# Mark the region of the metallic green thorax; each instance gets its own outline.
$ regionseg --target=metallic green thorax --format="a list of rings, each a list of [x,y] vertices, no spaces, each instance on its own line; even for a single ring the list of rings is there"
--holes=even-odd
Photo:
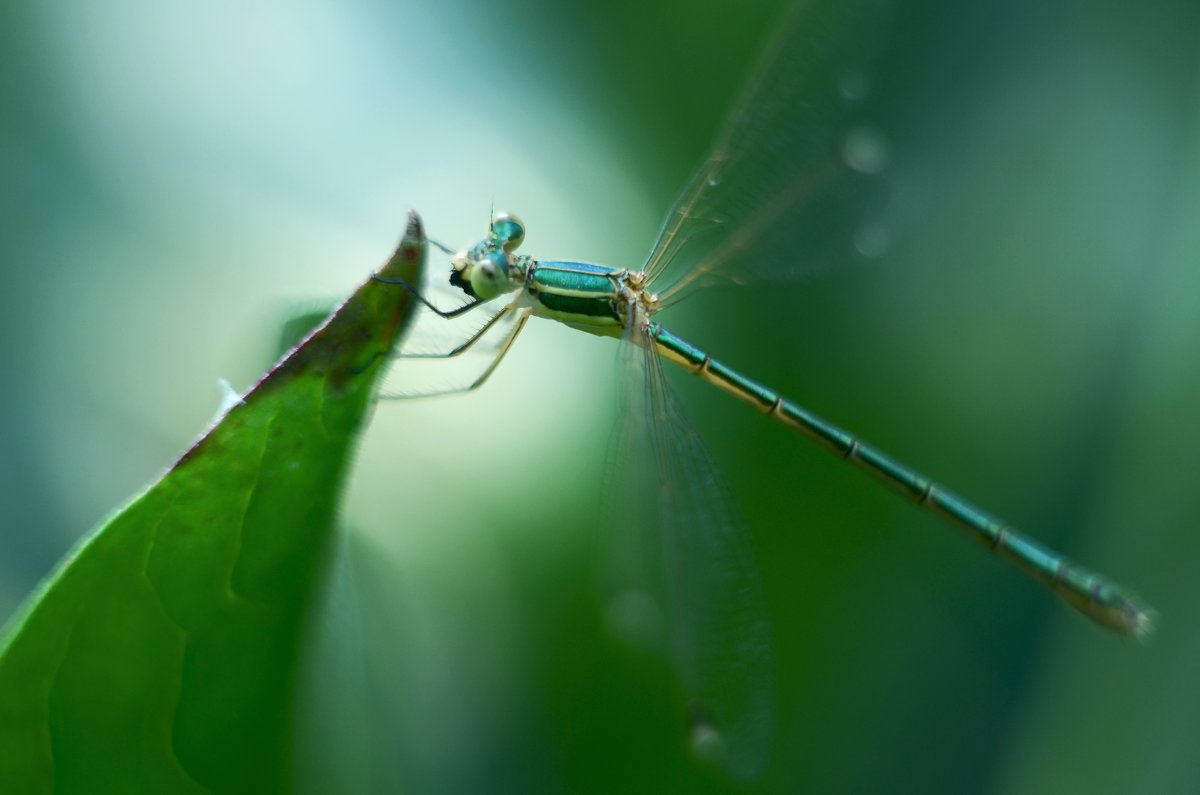
[[[622,281],[628,271],[587,263],[538,261],[530,264],[524,275],[525,290],[535,303],[534,314],[569,324],[579,329],[602,335],[620,335],[623,327],[622,315],[617,310],[618,302],[626,292]]]

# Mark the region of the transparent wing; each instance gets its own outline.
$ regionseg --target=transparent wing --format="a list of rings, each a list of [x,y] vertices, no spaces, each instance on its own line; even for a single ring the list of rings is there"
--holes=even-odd
[[[637,338],[622,346],[627,379],[622,416],[616,432],[608,482],[616,556],[609,572],[616,596],[611,604],[613,624],[636,643],[665,651],[675,666],[689,703],[693,747],[698,755],[720,765],[736,778],[750,778],[763,766],[773,730],[775,696],[772,643],[761,585],[741,520],[714,463],[666,383],[660,359],[646,340]]]
[[[664,300],[714,281],[757,282],[788,281],[868,251],[879,236],[875,226],[887,187],[882,175],[887,159],[887,140],[871,124],[867,101],[876,33],[885,23],[886,0],[848,0],[844,2],[801,2],[783,23],[728,117],[711,153],[668,213],[645,267]]]

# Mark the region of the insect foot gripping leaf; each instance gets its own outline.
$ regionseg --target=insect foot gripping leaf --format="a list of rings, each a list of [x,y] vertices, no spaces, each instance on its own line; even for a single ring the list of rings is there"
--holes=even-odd
[[[28,601],[0,638],[0,793],[267,792],[289,789],[290,717],[301,634],[330,539],[352,449],[389,350],[415,310],[414,300],[404,288],[369,279],[315,331],[289,353],[154,484],[102,525],[68,557]],[[401,244],[379,274],[417,283],[423,267],[426,240],[415,212]]]

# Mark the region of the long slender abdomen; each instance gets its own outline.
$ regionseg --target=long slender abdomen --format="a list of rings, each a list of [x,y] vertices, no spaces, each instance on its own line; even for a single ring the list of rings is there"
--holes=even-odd
[[[1093,620],[1120,633],[1144,637],[1152,629],[1153,612],[1140,605],[1135,597],[1105,578],[1072,563],[1064,557],[1035,542],[926,477],[897,462],[846,432],[737,372],[653,322],[648,330],[661,355],[692,371],[709,382],[758,407],[762,411],[905,494],[923,508],[952,522],[992,552],[1008,561]]]

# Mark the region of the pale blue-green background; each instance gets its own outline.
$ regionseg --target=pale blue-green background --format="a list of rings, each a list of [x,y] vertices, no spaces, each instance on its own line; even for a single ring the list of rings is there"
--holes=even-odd
[[[682,395],[745,512],[769,601],[780,667],[780,727],[762,791],[1186,792],[1200,790],[1200,599],[1193,572],[1199,550],[1200,340],[1200,9],[1190,2],[1027,2],[905,4],[885,33],[873,99],[890,145],[895,235],[886,257],[784,290],[710,294],[670,315],[675,330],[1090,565],[1132,585],[1163,614],[1160,634],[1145,648],[1106,635],[875,484],[712,389],[680,377]],[[343,295],[388,254],[412,205],[436,237],[460,245],[477,238],[492,206],[522,213],[532,253],[637,265],[679,184],[699,160],[778,9],[766,3],[607,3],[586,7],[547,2],[165,4],[127,1],[6,3],[0,26],[0,240],[5,288],[0,435],[0,614],[6,615],[78,537],[164,469],[218,410],[221,377],[244,390],[273,356],[277,326],[292,312]],[[613,344],[535,321],[486,389],[471,397],[380,407],[364,442],[345,515],[354,533],[334,583],[301,739],[300,782],[345,791],[676,791],[725,786],[689,762],[672,677],[662,668],[625,650],[605,633],[592,581],[601,540],[599,488],[615,404]]]

